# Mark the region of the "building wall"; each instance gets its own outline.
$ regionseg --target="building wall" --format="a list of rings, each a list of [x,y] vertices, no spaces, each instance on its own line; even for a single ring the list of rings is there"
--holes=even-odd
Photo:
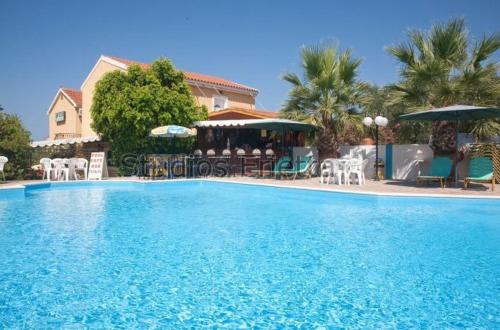
[[[254,117],[245,114],[233,112],[229,112],[231,113],[225,113],[214,117],[210,117],[210,120],[230,120],[249,119],[258,119],[258,117],[252,116]]]
[[[119,70],[125,71],[119,68],[118,67],[103,61],[99,61],[93,72],[91,73],[82,89],[82,127],[81,131],[83,137],[94,136],[97,134],[91,129],[91,116],[90,111],[92,103],[95,85],[103,76],[105,74],[112,71]]]
[[[77,110],[69,100],[60,92],[56,101],[49,113],[49,139],[55,139],[56,134],[66,133],[75,134],[81,134],[81,120],[78,114]],[[56,114],[61,111],[65,111],[65,122],[56,123]]]
[[[255,99],[253,96],[246,94],[242,94],[219,89],[213,88],[201,87],[194,85],[190,85],[192,93],[196,100],[199,105],[204,105],[208,108],[209,112],[213,110],[213,96],[220,94],[228,98],[228,107],[236,108],[251,109],[255,109]]]

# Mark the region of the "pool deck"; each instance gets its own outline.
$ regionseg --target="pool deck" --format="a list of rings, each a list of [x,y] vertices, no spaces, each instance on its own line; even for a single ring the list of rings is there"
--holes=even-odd
[[[378,181],[367,180],[366,184],[362,185],[352,185],[348,186],[344,185],[340,186],[336,184],[321,184],[319,178],[291,180],[277,180],[271,178],[267,179],[248,177],[232,177],[228,178],[214,179],[214,180],[226,182],[237,182],[253,184],[264,184],[277,186],[303,188],[312,189],[329,190],[341,192],[362,193],[389,195],[421,195],[430,196],[435,195],[439,196],[462,197],[466,196],[475,197],[487,197],[500,198],[500,185],[495,186],[495,191],[491,192],[491,186],[480,184],[474,184],[468,190],[463,189],[463,182],[457,186],[451,185],[450,187],[440,188],[438,183],[431,183],[428,185],[418,185],[414,182],[391,180]]]
[[[496,190],[492,193],[490,185],[480,184],[474,184],[467,190],[463,189],[463,182],[457,186],[453,185],[441,189],[437,183],[418,185],[414,182],[390,180],[379,181],[379,182],[368,180],[365,185],[352,185],[348,186],[344,185],[340,186],[335,184],[321,184],[318,178],[291,180],[278,180],[270,178],[239,177],[221,178],[207,178],[203,180],[251,184],[259,184],[295,188],[300,188],[320,190],[328,190],[342,192],[361,193],[387,195],[413,195],[461,197],[479,197],[500,198],[500,185],[496,185]],[[0,182],[0,189],[19,187],[27,184],[42,183],[40,180],[32,180],[28,181],[16,181]],[[136,178],[112,178],[105,181],[133,181],[146,183],[151,182],[160,182],[154,181],[140,180]]]

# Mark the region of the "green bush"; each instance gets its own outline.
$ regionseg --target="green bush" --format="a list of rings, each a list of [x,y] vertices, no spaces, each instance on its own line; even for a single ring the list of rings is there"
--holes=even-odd
[[[32,152],[32,149],[30,145],[30,132],[24,128],[19,117],[15,115],[5,113],[2,107],[0,107],[0,155],[7,157],[9,161],[5,166],[5,175],[7,179],[22,179],[27,169],[30,169],[30,164]]]

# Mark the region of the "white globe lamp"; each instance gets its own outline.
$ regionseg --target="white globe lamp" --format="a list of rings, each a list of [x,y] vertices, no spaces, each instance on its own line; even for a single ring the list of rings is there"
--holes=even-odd
[[[365,117],[362,121],[363,124],[368,127],[372,125],[373,121],[374,120],[370,117]]]
[[[383,127],[387,126],[388,122],[388,119],[382,116],[376,116],[375,119],[375,124],[378,126]]]

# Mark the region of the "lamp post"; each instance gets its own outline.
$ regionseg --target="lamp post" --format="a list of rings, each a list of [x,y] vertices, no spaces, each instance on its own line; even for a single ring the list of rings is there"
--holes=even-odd
[[[379,126],[382,127],[386,127],[388,123],[388,119],[385,117],[379,115],[377,116],[376,116],[374,120],[370,117],[365,117],[362,121],[364,125],[368,127],[372,125],[374,121],[375,122],[376,128],[376,149],[375,170],[375,175],[374,179],[375,181],[379,181],[380,180],[379,175],[379,164],[378,160],[379,156],[378,147],[379,133],[378,135],[379,130]]]

